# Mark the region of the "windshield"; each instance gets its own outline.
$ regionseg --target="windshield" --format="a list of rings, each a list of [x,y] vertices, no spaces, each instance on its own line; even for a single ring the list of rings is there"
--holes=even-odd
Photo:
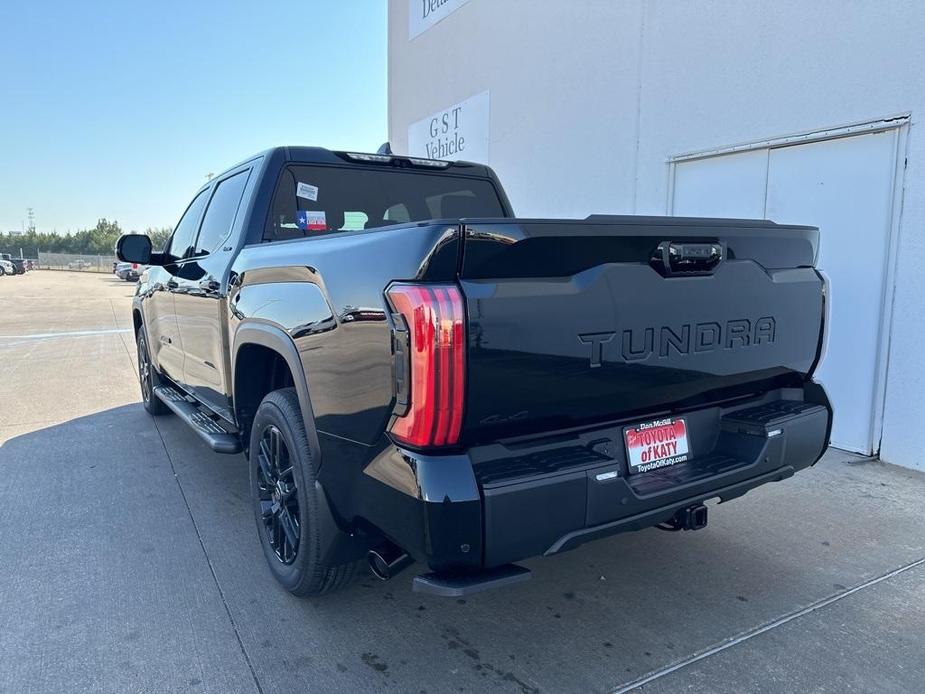
[[[442,173],[403,171],[385,168],[378,170],[355,167],[293,166],[285,168],[278,185],[264,235],[264,242],[383,227],[397,224],[443,218],[486,217],[502,217],[506,215],[497,191],[489,180],[463,177]]]

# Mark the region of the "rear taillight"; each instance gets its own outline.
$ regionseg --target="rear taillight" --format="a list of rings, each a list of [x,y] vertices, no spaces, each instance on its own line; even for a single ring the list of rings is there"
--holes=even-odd
[[[463,301],[459,289],[453,285],[392,284],[387,291],[388,299],[401,318],[396,317],[396,377],[398,381],[399,407],[404,406],[393,420],[390,430],[396,440],[415,447],[448,446],[458,443],[462,423],[465,383],[465,319]]]

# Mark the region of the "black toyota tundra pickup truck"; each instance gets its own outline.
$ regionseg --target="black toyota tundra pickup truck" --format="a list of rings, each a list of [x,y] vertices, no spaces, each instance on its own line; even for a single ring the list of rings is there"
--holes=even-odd
[[[727,501],[816,463],[827,446],[832,414],[825,392],[812,378],[824,350],[827,283],[816,267],[818,229],[750,220],[593,215],[583,220],[517,219],[493,170],[478,164],[290,147],[264,151],[211,180],[196,194],[164,248],[155,252],[145,235],[123,235],[116,250],[120,260],[148,265],[132,303],[143,404],[152,415],[175,412],[216,452],[247,455],[253,506],[263,551],[276,578],[295,595],[317,594],[345,585],[364,562],[382,579],[417,561],[429,568],[411,581],[415,591],[458,596],[530,577],[518,560],[566,551],[595,538],[654,526],[668,530],[693,530],[707,525],[707,500]]]

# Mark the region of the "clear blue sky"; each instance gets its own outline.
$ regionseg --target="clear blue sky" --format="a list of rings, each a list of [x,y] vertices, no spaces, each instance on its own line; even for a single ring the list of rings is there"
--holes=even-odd
[[[280,144],[313,144],[338,149],[375,150],[386,138],[386,0],[332,0],[152,2],[10,0],[0,3],[0,232],[20,229],[27,207],[34,207],[38,231],[91,228],[99,217],[118,220],[125,230],[173,225],[209,172],[218,172],[257,151]]]

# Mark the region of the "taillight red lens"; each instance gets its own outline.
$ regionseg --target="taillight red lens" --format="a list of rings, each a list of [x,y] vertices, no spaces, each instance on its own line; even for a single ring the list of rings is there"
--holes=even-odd
[[[392,284],[387,293],[392,305],[403,317],[407,326],[410,382],[407,412],[395,418],[390,431],[397,440],[413,446],[422,447],[453,445],[458,442],[462,423],[465,383],[465,318],[463,301],[459,289],[453,285],[430,285]]]

